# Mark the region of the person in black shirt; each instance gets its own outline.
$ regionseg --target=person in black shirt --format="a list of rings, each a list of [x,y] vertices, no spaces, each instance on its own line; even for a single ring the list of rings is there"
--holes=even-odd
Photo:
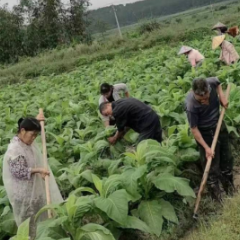
[[[139,142],[146,139],[152,139],[158,141],[160,144],[162,140],[162,133],[161,126],[158,115],[147,105],[136,99],[132,98],[128,98],[126,99],[121,99],[117,101],[111,103],[105,102],[100,105],[99,109],[102,115],[107,117],[112,116],[115,118],[118,130],[114,136],[108,139],[111,144],[115,144],[117,140],[123,136],[125,127],[131,128],[136,132],[140,133],[138,141]]]
[[[211,147],[220,114],[219,113],[220,104],[227,109],[228,103],[223,93],[222,88],[218,79],[214,77],[205,79],[201,78],[193,80],[192,90],[188,95],[186,99],[186,110],[189,123],[192,132],[197,142],[199,147],[201,164],[203,169],[205,169],[207,158],[213,157],[211,168],[209,174],[208,183],[210,187],[213,198],[221,201],[221,193],[219,185],[219,181],[223,184],[224,190],[228,193],[232,192],[233,188],[233,176],[232,172],[233,166],[233,159],[229,143],[229,135],[225,124],[223,122],[221,129],[215,151],[215,153],[212,152]]]

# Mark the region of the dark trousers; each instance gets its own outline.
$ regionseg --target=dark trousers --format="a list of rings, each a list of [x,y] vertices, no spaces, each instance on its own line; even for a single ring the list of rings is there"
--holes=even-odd
[[[162,141],[162,131],[160,122],[158,116],[153,122],[150,128],[148,129],[146,129],[139,134],[138,143],[144,140],[150,139],[158,141],[160,144]]]
[[[208,184],[212,185],[218,183],[219,179],[222,182],[226,180],[231,181],[232,183],[233,173],[232,174],[233,166],[233,159],[230,147],[229,139],[229,135],[225,124],[223,123],[221,128],[215,150],[215,157],[213,158],[209,174],[208,180]],[[205,142],[207,143],[209,147],[211,147],[213,140],[216,128],[209,128],[211,129],[201,130],[199,129]],[[200,159],[203,170],[204,171],[206,164],[206,160],[207,162],[205,150],[200,144],[198,144],[200,153]]]

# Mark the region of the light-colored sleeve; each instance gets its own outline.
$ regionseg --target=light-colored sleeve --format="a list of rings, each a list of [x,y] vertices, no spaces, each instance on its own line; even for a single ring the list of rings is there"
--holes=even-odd
[[[196,67],[196,61],[194,57],[189,57],[189,61],[192,66],[192,67]]]
[[[99,101],[99,105],[100,107],[101,103],[105,102],[104,97],[105,96],[100,96]],[[109,121],[109,117],[106,117],[101,114],[101,117],[103,122],[108,121]]]
[[[129,92],[126,84],[122,83],[118,84],[116,84],[114,85],[114,89],[118,92],[123,91],[125,93]]]

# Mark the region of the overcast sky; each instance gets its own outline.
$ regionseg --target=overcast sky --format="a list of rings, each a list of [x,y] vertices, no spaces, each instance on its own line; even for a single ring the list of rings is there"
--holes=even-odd
[[[126,3],[139,1],[141,0],[90,0],[91,4],[92,4],[91,8],[98,8],[110,5],[111,4],[116,4],[114,5],[120,4],[124,4]],[[6,3],[10,4],[9,5],[9,7],[13,7],[12,6],[17,4],[20,0],[0,0],[0,4],[2,5]],[[61,0],[65,3],[67,3],[70,1],[68,0]]]

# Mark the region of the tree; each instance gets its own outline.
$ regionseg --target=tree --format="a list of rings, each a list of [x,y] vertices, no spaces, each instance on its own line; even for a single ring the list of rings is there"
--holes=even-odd
[[[23,19],[17,14],[13,12],[8,11],[6,7],[0,7],[0,62],[8,62],[17,61],[20,54],[21,56],[22,52],[22,32],[21,28],[23,21]]]
[[[89,22],[87,18],[87,13],[86,11],[88,6],[90,5],[89,0],[70,0],[70,7],[68,10],[69,13],[68,24],[67,28],[72,40],[76,40],[81,41],[85,38],[87,37],[87,35],[86,28],[88,24],[89,26]]]

